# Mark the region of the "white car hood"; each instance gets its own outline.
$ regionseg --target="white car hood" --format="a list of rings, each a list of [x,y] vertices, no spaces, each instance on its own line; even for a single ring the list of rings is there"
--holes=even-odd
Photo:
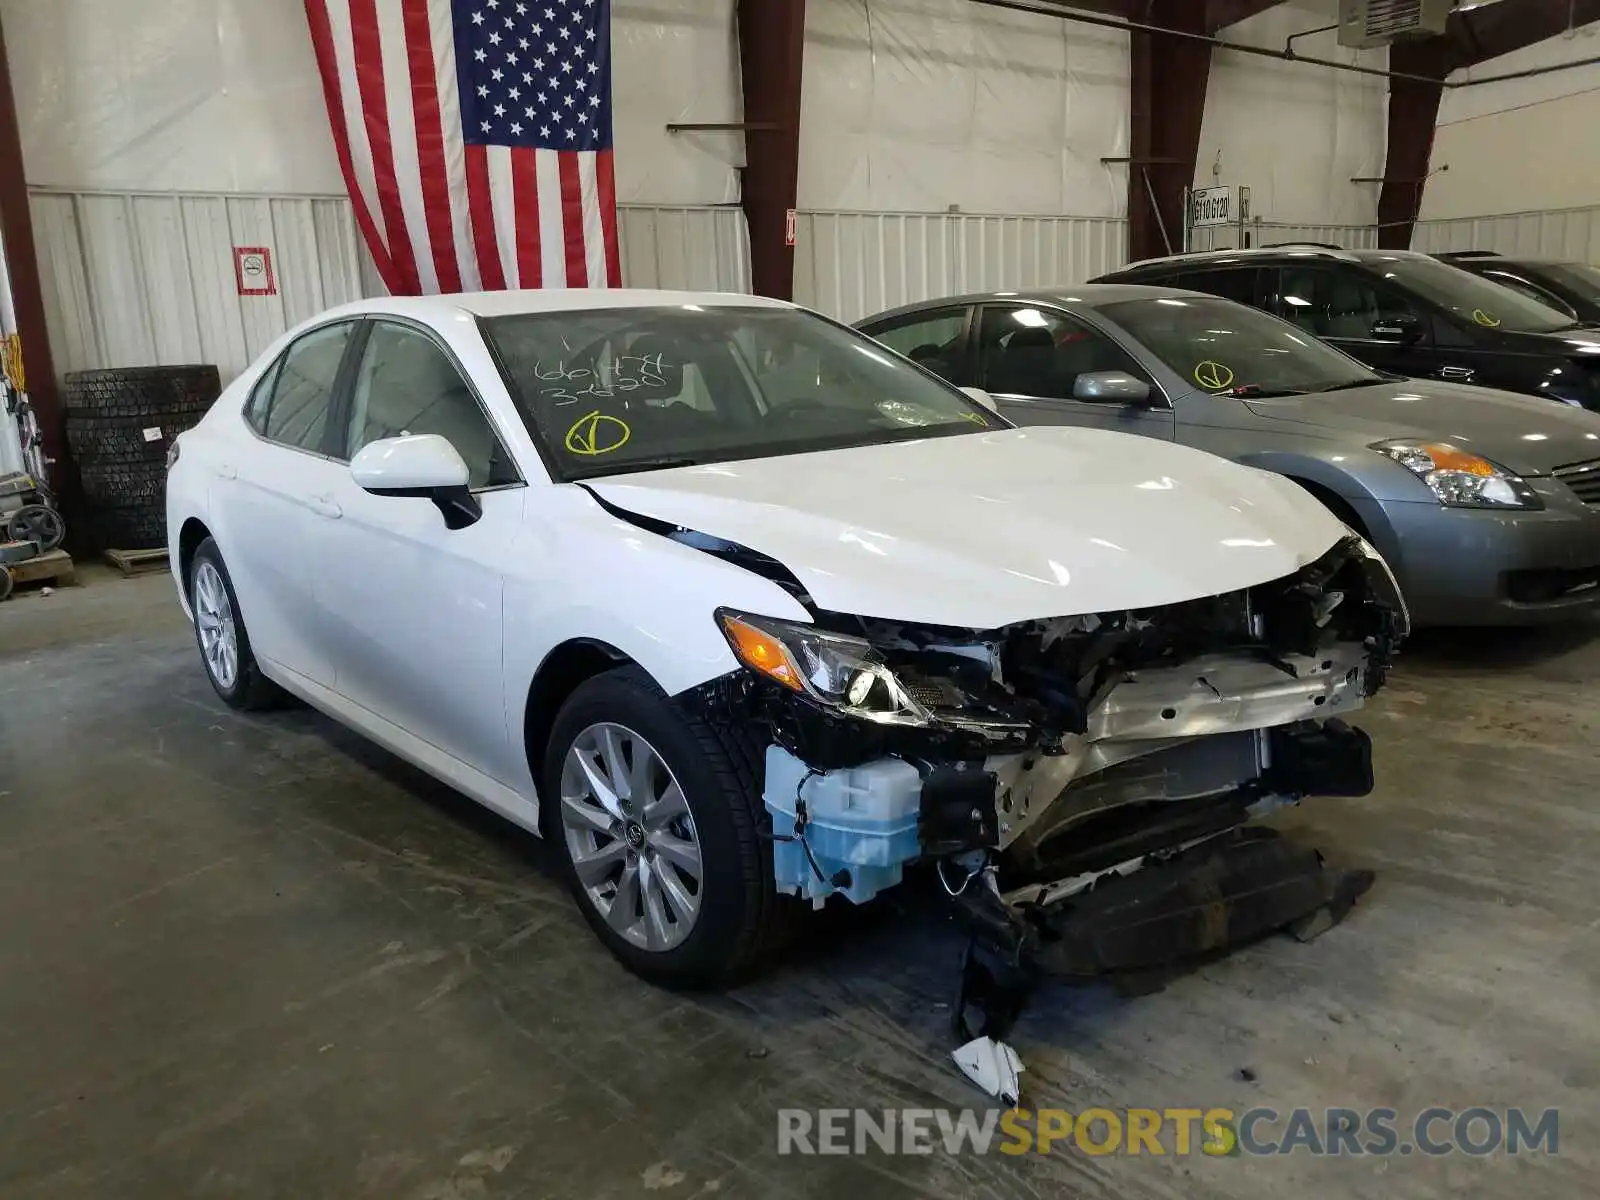
[[[586,482],[609,505],[738,543],[777,560],[794,573],[821,609],[910,622],[985,629],[1031,619],[1150,607],[1228,592],[1284,576],[1321,556],[1347,529],[1321,505],[1285,479],[1172,443],[1094,429],[1035,427],[643,473]]]

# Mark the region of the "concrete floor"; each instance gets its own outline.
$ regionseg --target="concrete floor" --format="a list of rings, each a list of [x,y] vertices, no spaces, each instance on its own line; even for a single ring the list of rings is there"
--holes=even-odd
[[[1133,1001],[1100,989],[1047,991],[1018,1032],[1034,1104],[1129,1106],[1560,1107],[1562,1154],[1511,1160],[1109,1157],[778,1157],[777,1107],[973,1106],[979,1100],[947,1063],[944,1030],[957,941],[943,926],[890,912],[839,922],[780,972],[726,997],[686,999],[638,985],[602,953],[555,880],[545,848],[307,710],[241,718],[213,698],[164,575],[133,581],[90,575],[87,586],[0,606],[0,1196],[23,1198],[490,1197],[723,1196],[1273,1198],[1593,1195],[1600,1072],[1600,919],[1595,912],[1600,791],[1595,629],[1426,639],[1364,722],[1378,740],[1381,789],[1367,800],[1313,803],[1288,818],[1343,860],[1377,867],[1380,882],[1348,922],[1311,946],[1274,938]]]

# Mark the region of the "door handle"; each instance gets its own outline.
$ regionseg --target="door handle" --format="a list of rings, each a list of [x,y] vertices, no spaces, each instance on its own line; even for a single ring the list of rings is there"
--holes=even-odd
[[[1443,366],[1438,372],[1439,378],[1452,381],[1470,381],[1475,375],[1475,370],[1467,367],[1453,366]]]
[[[307,507],[317,514],[330,519],[337,519],[342,517],[342,508],[328,496],[315,496],[308,498],[305,502]]]

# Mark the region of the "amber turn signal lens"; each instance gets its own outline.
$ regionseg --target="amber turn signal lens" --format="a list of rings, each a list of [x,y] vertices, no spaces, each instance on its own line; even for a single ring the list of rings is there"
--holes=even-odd
[[[1498,474],[1495,468],[1483,458],[1466,452],[1448,443],[1427,444],[1422,447],[1434,461],[1436,469],[1444,471],[1454,471],[1475,476],[1492,477]]]
[[[768,633],[732,615],[723,615],[722,622],[736,654],[746,666],[797,692],[804,690],[796,665],[780,641]]]

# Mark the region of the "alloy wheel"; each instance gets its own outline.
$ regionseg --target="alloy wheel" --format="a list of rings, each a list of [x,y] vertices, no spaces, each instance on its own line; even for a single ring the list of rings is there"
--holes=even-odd
[[[560,814],[568,853],[584,893],[610,927],[629,942],[652,953],[670,950],[681,944],[693,929],[704,897],[701,848],[693,817],[678,781],[657,751],[639,734],[617,723],[597,723],[577,734],[563,762],[560,793]]]
[[[239,661],[236,623],[227,588],[217,567],[211,561],[202,561],[194,573],[193,604],[203,657],[213,680],[224,690],[232,690],[238,679]]]

